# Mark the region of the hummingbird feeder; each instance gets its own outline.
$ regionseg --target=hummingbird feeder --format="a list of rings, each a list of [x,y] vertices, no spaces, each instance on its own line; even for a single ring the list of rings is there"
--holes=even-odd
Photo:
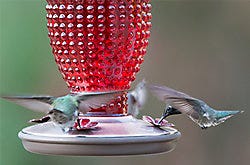
[[[146,52],[150,35],[151,22],[151,5],[148,0],[48,0],[46,5],[48,34],[54,57],[59,69],[71,92],[72,93],[93,93],[115,91],[125,91],[129,89],[131,82],[135,80],[136,73],[140,71],[140,66],[143,62],[143,58]],[[150,154],[165,152],[171,151],[175,147],[177,139],[180,137],[180,132],[170,126],[163,129],[151,125],[130,115],[127,114],[127,92],[124,92],[111,102],[97,109],[93,109],[86,114],[82,114],[79,118],[84,118],[83,122],[91,122],[85,129],[72,131],[65,133],[58,129],[50,122],[30,126],[19,132],[19,136],[26,150],[31,152],[43,154],[66,155],[96,155],[100,156]],[[93,126],[93,129],[87,129]]]

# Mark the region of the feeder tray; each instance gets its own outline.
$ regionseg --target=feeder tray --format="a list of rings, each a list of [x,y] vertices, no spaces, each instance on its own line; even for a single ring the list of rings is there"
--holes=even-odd
[[[51,122],[35,125],[25,128],[19,132],[19,137],[22,141],[24,148],[28,151],[41,154],[66,155],[91,156],[111,156],[128,155],[151,154],[166,152],[173,150],[175,148],[177,140],[180,136],[180,132],[175,129],[170,127],[166,127],[163,129],[156,127],[154,127],[141,120],[136,119],[131,116],[124,116],[122,117],[87,117],[89,120],[98,122],[98,127],[92,130],[78,131],[72,131],[68,133],[65,133]]]
[[[35,125],[25,128],[19,133],[19,137],[22,141],[25,149],[31,152],[43,154],[64,155],[86,155],[91,156],[98,155],[102,156],[115,155],[126,155],[149,154],[168,152],[174,149],[177,140],[180,136],[180,132],[173,128],[169,127],[162,129],[127,115],[127,95],[126,91],[129,90],[131,82],[135,80],[135,75],[140,71],[140,67],[144,60],[149,41],[151,24],[151,7],[150,0],[141,0],[137,1],[125,0],[88,0],[84,1],[76,0],[47,0],[46,10],[47,12],[47,22],[48,34],[53,55],[64,80],[72,93],[78,93],[120,91],[125,91],[121,96],[119,96],[103,107],[93,110],[94,113],[99,112],[112,115],[108,116],[98,116],[90,115],[85,117],[91,121],[98,122],[97,128],[91,130],[75,131],[65,133],[59,128],[55,126],[51,122]],[[113,114],[119,114],[115,117]]]

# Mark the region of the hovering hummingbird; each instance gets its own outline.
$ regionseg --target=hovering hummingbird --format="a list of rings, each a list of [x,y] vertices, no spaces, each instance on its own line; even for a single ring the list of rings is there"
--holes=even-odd
[[[7,96],[1,97],[7,100],[11,101],[26,108],[38,112],[42,112],[47,114],[40,119],[33,119],[29,122],[42,123],[46,122],[50,120],[56,125],[60,126],[65,133],[72,129],[74,123],[78,116],[80,112],[82,113],[86,113],[92,109],[95,109],[100,107],[104,104],[110,101],[120,94],[120,92],[115,92],[111,93],[105,93],[83,94],[70,94],[63,96],[58,97],[50,96]]]
[[[143,81],[138,84],[137,85],[133,91],[128,92],[127,96],[128,98],[127,102],[128,104],[128,114],[133,116],[136,117],[139,113],[139,111],[145,103],[146,99],[147,99],[146,82],[145,80],[141,80]]]
[[[222,123],[227,119],[238,113],[242,113],[244,111],[218,111],[210,107],[203,101],[192,97],[186,94],[164,86],[150,85],[152,84],[148,85],[147,84],[148,89],[159,99],[167,104],[167,107],[165,112],[162,117],[162,120],[168,116],[174,114],[178,114],[179,112],[185,114],[201,127],[203,129],[207,128],[211,126],[215,126],[220,124]]]

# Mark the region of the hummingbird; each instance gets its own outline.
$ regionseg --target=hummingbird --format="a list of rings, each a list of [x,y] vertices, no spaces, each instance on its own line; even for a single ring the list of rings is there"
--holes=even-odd
[[[57,97],[51,96],[3,96],[2,98],[15,103],[24,107],[31,110],[38,112],[46,113],[46,115],[40,119],[33,119],[29,122],[39,123],[43,123],[52,120],[53,123],[61,128],[64,132],[70,131],[73,127],[75,121],[78,117],[79,113],[86,113],[92,109],[95,109],[100,107],[104,104],[109,102],[117,96],[118,96],[120,92],[116,92],[108,93],[102,92],[104,93],[69,94],[62,96]]]
[[[128,114],[134,116],[132,117],[137,117],[137,114],[138,116],[140,110],[145,103],[145,102],[147,98],[146,83],[147,82],[143,79],[140,83],[136,85],[135,89],[129,92],[128,92],[127,96],[128,100],[127,99],[128,107]]]
[[[180,113],[185,114],[196,123],[203,129],[205,129],[212,126],[216,126],[222,123],[229,118],[235,115],[236,114],[244,112],[242,111],[226,111],[228,110],[220,111],[216,110],[207,105],[204,101],[192,97],[186,94],[167,87],[165,86],[161,86],[149,84],[148,83],[147,87],[151,93],[157,97],[157,98],[166,103],[167,108],[166,109],[162,116],[162,120],[168,116],[171,115]]]

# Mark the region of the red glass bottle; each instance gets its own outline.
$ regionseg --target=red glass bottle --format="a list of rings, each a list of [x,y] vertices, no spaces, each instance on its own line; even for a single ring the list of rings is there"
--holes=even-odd
[[[148,44],[148,39],[150,35],[151,21],[151,6],[148,0],[47,0],[47,7],[46,5],[48,23],[47,24],[50,43],[55,60],[62,75],[72,93],[83,92],[103,92],[129,89],[131,82],[135,80],[135,75],[140,69]],[[124,94],[108,104],[98,109],[92,110],[92,112],[103,112],[107,114],[126,114],[127,110],[126,100],[126,91]]]

